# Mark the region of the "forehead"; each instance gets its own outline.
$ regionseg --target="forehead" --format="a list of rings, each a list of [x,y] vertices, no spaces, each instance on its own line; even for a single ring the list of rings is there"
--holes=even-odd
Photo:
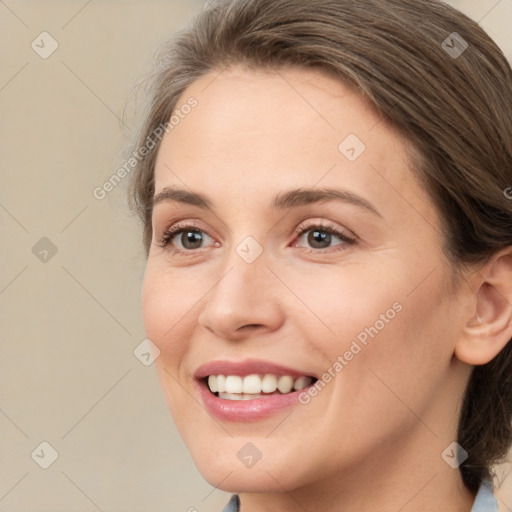
[[[321,138],[325,143],[321,148],[334,147],[336,151],[338,138],[348,131],[358,134],[362,137],[379,122],[380,116],[367,102],[341,82],[315,70],[296,68],[281,70],[250,70],[237,67],[219,72],[212,71],[192,84],[177,102],[175,113],[180,113],[180,107],[193,97],[197,102],[197,106],[173,128],[167,139],[174,139],[182,150],[192,150],[187,143],[192,133],[195,139],[201,138],[201,148],[194,143],[195,150],[204,149],[210,145],[230,151],[240,148],[239,142],[244,142],[243,153],[252,148],[254,153],[269,152],[286,142],[286,148],[295,149],[302,147],[304,153]]]
[[[398,192],[421,194],[409,168],[405,139],[383,119],[372,105],[344,83],[317,70],[294,68],[279,70],[253,70],[234,68],[228,70],[211,72],[193,83],[183,94],[177,103],[175,114],[179,114],[179,121],[165,136],[160,147],[155,170],[156,192],[168,186],[185,186],[223,195],[246,193],[275,194],[275,189],[287,188],[291,185],[312,187],[321,182],[321,186],[333,186],[343,184],[354,191],[366,188],[367,192],[390,197]],[[193,98],[197,105],[186,114],[179,110]],[[392,188],[382,188],[385,181],[392,183]]]

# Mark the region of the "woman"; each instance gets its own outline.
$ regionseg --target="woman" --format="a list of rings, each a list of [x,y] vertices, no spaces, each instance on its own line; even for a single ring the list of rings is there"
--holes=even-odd
[[[201,473],[211,485],[235,494],[225,511],[473,511],[498,510],[491,483],[493,465],[504,458],[512,440],[512,200],[512,71],[501,51],[476,24],[457,11],[434,0],[226,0],[214,2],[162,50],[151,93],[151,104],[137,145],[159,138],[156,149],[145,151],[132,182],[132,203],[143,219],[147,264],[143,287],[143,312],[147,335],[161,352],[156,364],[171,414]]]

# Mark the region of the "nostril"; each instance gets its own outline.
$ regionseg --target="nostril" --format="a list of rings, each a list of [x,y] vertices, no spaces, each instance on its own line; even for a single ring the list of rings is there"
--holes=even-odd
[[[248,324],[239,328],[239,330],[242,329],[246,329],[253,330],[258,328],[263,327],[262,324]]]

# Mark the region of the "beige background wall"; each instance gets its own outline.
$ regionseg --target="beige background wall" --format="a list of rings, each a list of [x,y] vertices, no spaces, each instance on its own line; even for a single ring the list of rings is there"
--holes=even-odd
[[[0,223],[3,237],[0,247],[0,325],[2,339],[0,353],[0,512],[121,511],[220,511],[227,497],[202,481],[172,423],[153,368],[144,366],[132,353],[144,337],[140,311],[140,290],[143,268],[138,222],[127,213],[124,181],[103,200],[94,199],[91,191],[102,184],[123,162],[120,152],[129,142],[119,122],[130,88],[148,67],[152,51],[203,6],[199,0],[133,1],[28,1],[0,0],[1,65],[0,70]],[[451,0],[452,4],[479,20],[512,60],[512,0]],[[498,492],[504,510],[512,511],[512,476]],[[48,470],[38,466],[50,461],[50,448],[38,446],[46,440],[59,454]],[[37,37],[45,30],[58,44],[58,49],[46,59],[39,57],[54,45],[48,36]]]

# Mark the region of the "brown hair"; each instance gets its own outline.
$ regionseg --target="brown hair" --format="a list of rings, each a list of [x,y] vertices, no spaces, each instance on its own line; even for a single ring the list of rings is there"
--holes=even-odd
[[[477,24],[456,10],[436,0],[219,0],[214,2],[193,21],[192,25],[174,36],[161,50],[150,92],[151,102],[136,145],[142,145],[157,127],[168,122],[182,94],[195,80],[209,72],[240,64],[248,67],[277,69],[292,66],[313,67],[337,77],[371,101],[381,114],[397,127],[411,143],[411,155],[418,155],[414,169],[436,206],[443,222],[443,249],[456,274],[465,265],[484,262],[499,249],[512,245],[512,202],[504,191],[512,185],[512,70],[499,48]],[[474,367],[463,401],[458,430],[458,443],[470,454],[460,467],[463,480],[468,489],[475,492],[494,464],[504,459],[512,441],[512,342],[489,364]],[[130,193],[131,207],[139,213],[144,225],[143,245],[148,254],[152,236],[151,220],[156,149],[142,159],[135,170]]]

